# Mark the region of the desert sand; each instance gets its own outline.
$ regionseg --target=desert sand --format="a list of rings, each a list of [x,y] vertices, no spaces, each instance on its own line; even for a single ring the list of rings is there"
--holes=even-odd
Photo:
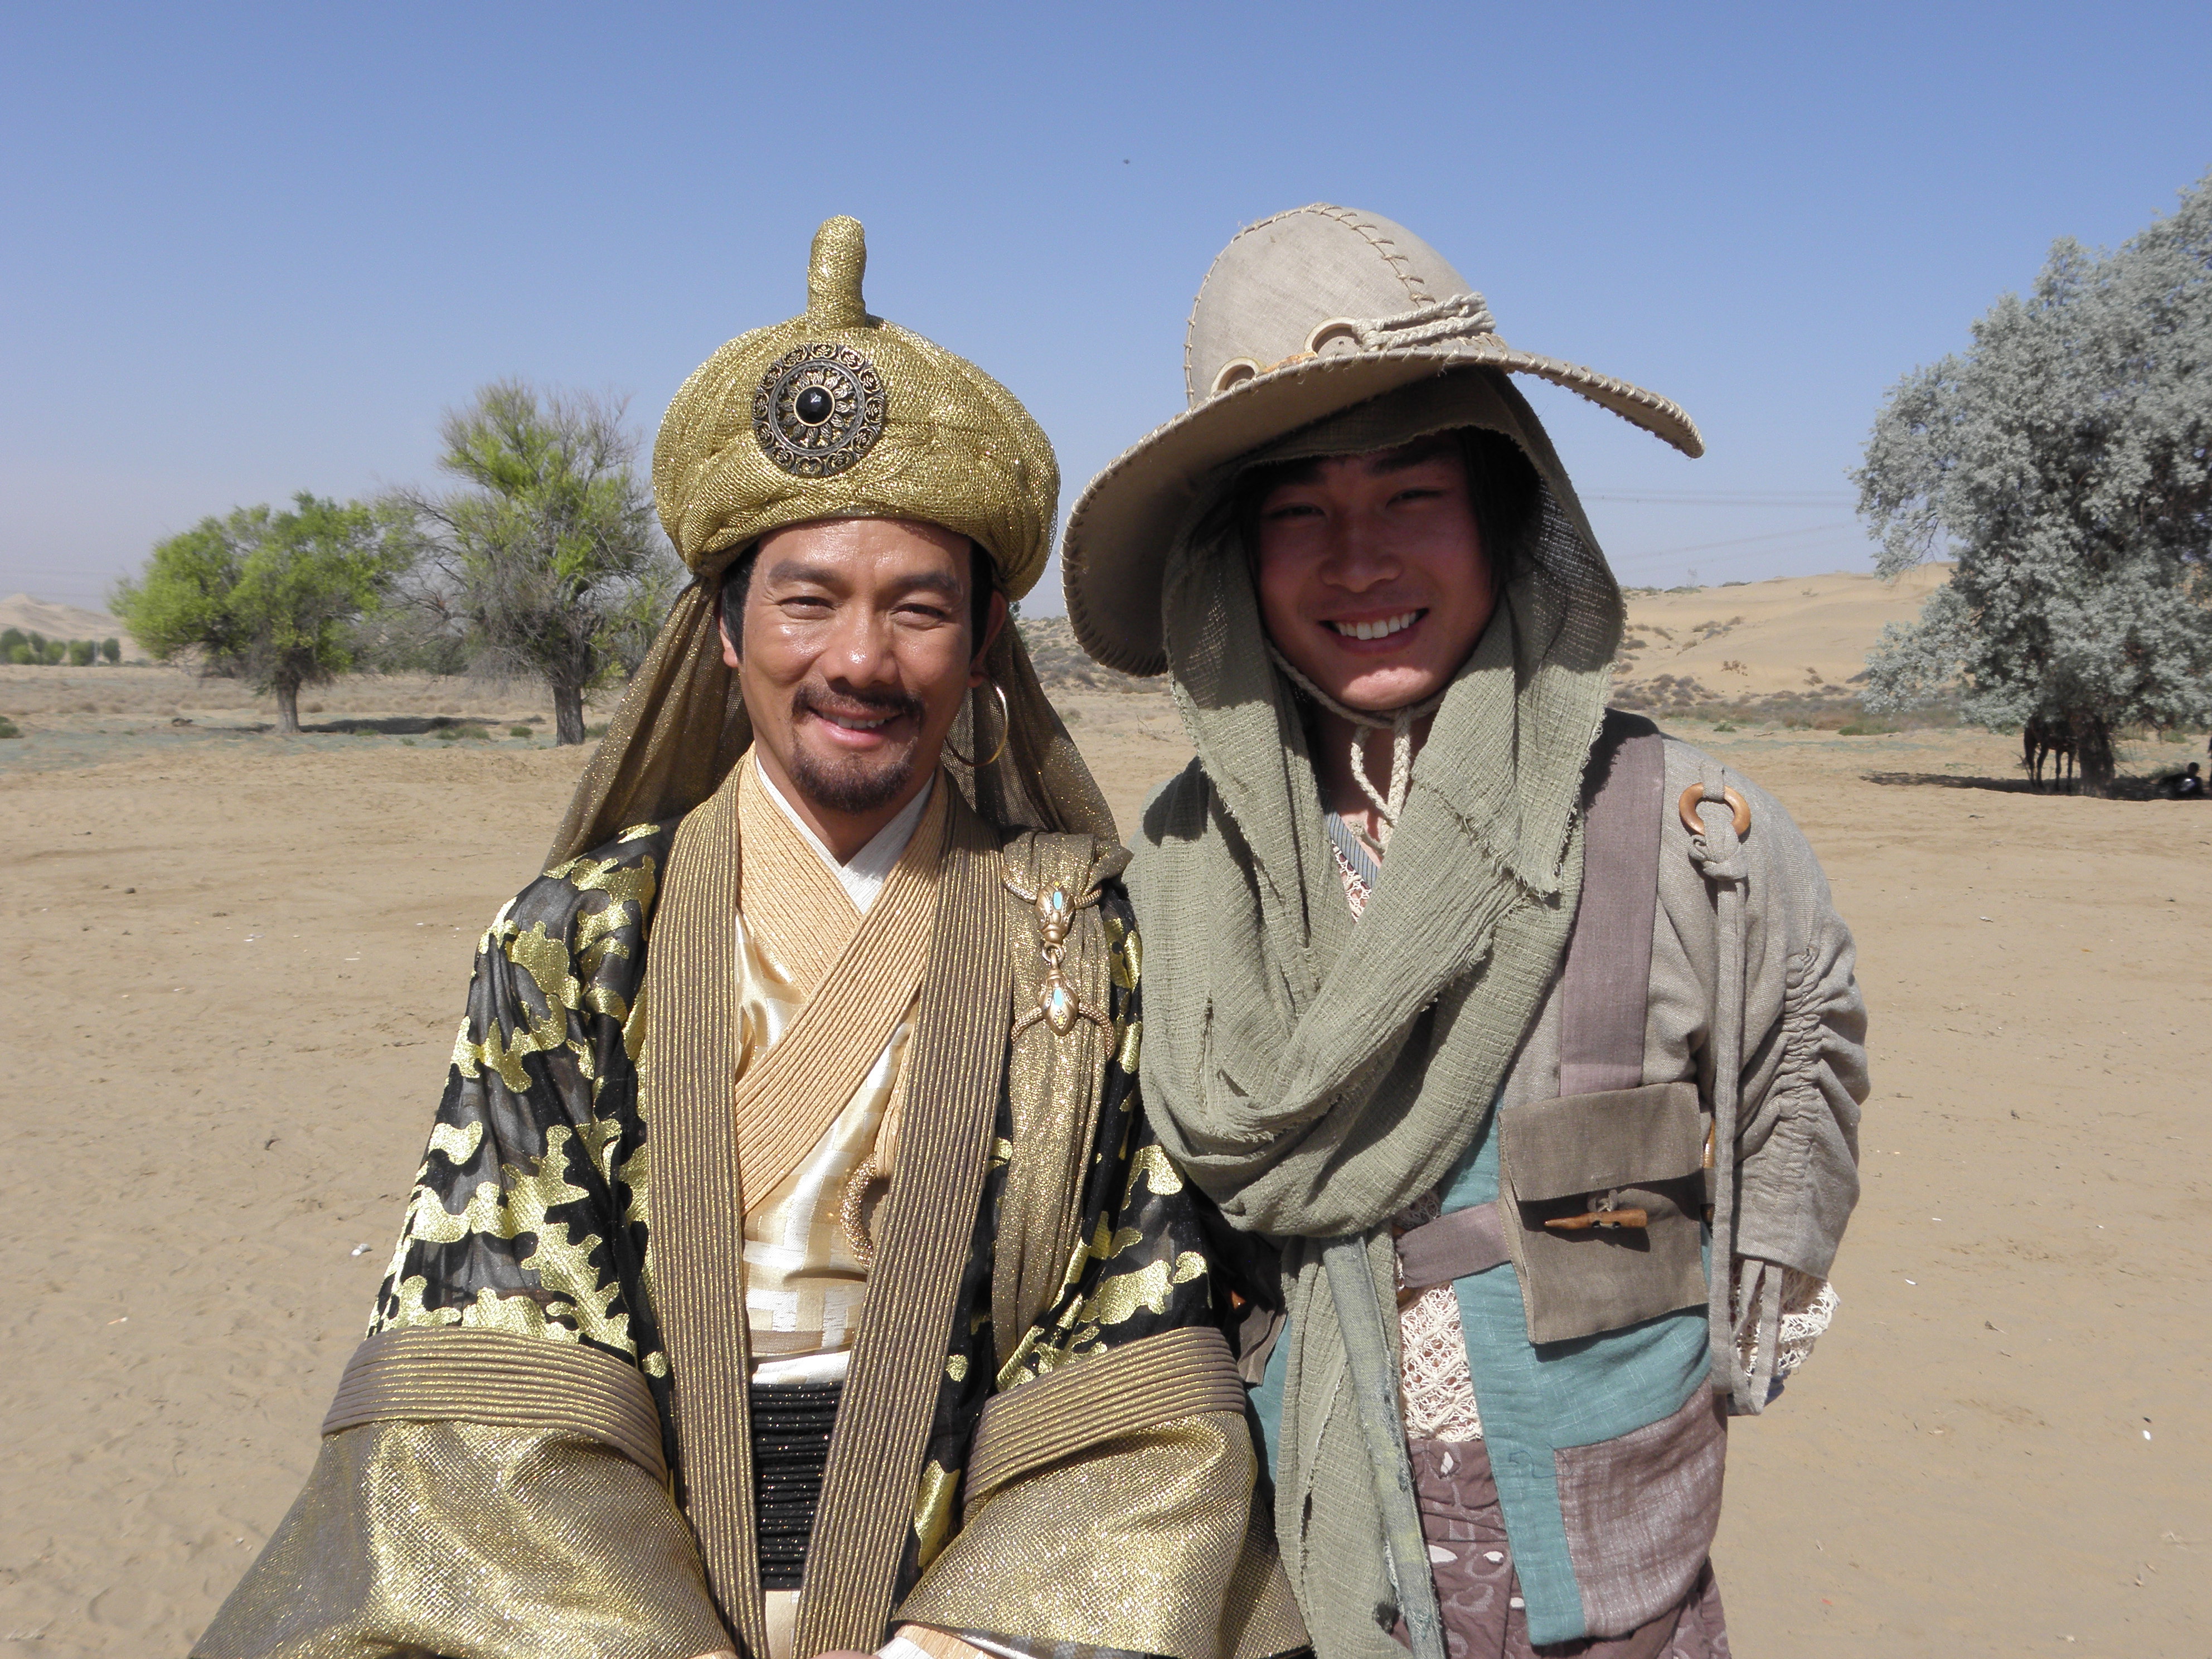
[[[1909,623],[1917,618],[1929,594],[1950,578],[1948,564],[1928,564],[1886,582],[1869,574],[1832,574],[1666,592],[1632,591],[1619,683],[1625,692],[1646,691],[1662,676],[1692,684],[1709,697],[1719,699],[1843,693],[1863,679],[1866,651],[1889,623]]]
[[[316,1426],[367,1313],[438,1097],[477,933],[537,865],[585,753],[506,734],[543,702],[456,683],[354,682],[308,696],[331,732],[282,739],[247,695],[160,670],[0,669],[0,706],[27,733],[0,746],[0,803],[12,864],[0,897],[18,963],[6,1069],[7,1168],[0,1232],[21,1273],[4,1317],[12,1407],[0,1454],[0,1653],[45,1658],[182,1653],[284,1512],[314,1455]],[[2021,793],[2013,739],[1956,730],[1875,735],[1688,725],[1678,729],[1780,794],[1814,841],[1859,941],[1876,1071],[1862,1139],[1866,1190],[1833,1275],[1843,1301],[1834,1328],[1767,1416],[1735,1424],[1727,1513],[1717,1554],[1736,1651],[1747,1657],[2034,1654],[2199,1659],[2212,1650],[2212,1349],[2203,1048],[2212,809]],[[1122,821],[1187,754],[1171,706],[1158,694],[1081,688],[1063,703]],[[1775,650],[1840,683],[1864,636]],[[2201,738],[2128,750],[2132,770],[2201,754]],[[1753,599],[1710,589],[1684,609],[1747,619]],[[440,738],[427,721],[459,717],[491,736]]]

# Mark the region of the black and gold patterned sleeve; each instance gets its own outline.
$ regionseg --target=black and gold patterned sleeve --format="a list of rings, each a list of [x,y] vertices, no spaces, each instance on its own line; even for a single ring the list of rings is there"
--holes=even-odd
[[[670,1492],[665,1429],[665,1370],[645,1280],[648,1199],[634,1051],[646,932],[673,826],[647,826],[547,872],[501,909],[481,939],[465,1012],[426,1151],[363,1343],[346,1368],[307,1486],[197,1647],[202,1659],[466,1652],[520,1656],[583,1651],[639,1659],[690,1659],[727,1647],[690,1531]]]
[[[635,1058],[646,930],[672,827],[641,826],[609,846],[554,868],[503,907],[481,938],[467,1005],[431,1134],[389,1269],[377,1295],[368,1333],[451,1326],[590,1347],[655,1374],[665,1370],[642,1285],[647,1217]]]
[[[1099,906],[1110,952],[1112,1038],[1081,1206],[1084,1241],[1056,1300],[1032,1323],[1002,1368],[971,1447],[961,1490],[962,1522],[900,1608],[904,1620],[986,1637],[997,1649],[1040,1653],[1058,1644],[1193,1659],[1282,1654],[1303,1647],[1305,1637],[1275,1559],[1269,1518],[1255,1499],[1256,1463],[1241,1384],[1224,1328],[1232,1316],[1228,1285],[1218,1276],[1206,1198],[1186,1180],[1150,1131],[1136,1083],[1142,1024],[1142,945],[1124,893],[1110,884]]]

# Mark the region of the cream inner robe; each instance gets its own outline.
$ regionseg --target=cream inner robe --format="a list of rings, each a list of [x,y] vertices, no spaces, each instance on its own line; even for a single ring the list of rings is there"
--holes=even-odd
[[[867,1292],[867,1265],[861,1251],[868,1215],[880,1201],[893,1171],[906,1057],[913,1032],[918,993],[911,998],[849,1100],[796,1168],[763,1195],[746,1190],[744,1231],[747,1310],[755,1359],[753,1379],[760,1382],[829,1382],[843,1378]],[[848,862],[840,863],[808,828],[750,757],[738,797],[743,862],[736,929],[740,1031],[737,1077],[740,1081],[780,1041],[823,982],[881,894],[936,798],[935,781]]]

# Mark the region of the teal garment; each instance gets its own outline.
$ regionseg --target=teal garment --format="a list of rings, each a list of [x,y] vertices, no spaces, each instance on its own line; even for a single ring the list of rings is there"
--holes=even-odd
[[[1289,1352],[1291,1347],[1289,1322],[1287,1316],[1266,1366],[1261,1382],[1249,1391],[1249,1399],[1260,1433],[1261,1447],[1270,1483],[1278,1479],[1277,1448],[1280,1437]]]
[[[1509,1262],[1455,1281],[1485,1440],[1526,1608],[1530,1641],[1540,1645],[1577,1639],[1587,1632],[1559,1497],[1553,1455],[1558,1449],[1611,1440],[1671,1416],[1708,1380],[1707,1313],[1701,1304],[1596,1336],[1540,1346],[1530,1344],[1519,1279]],[[1447,1213],[1496,1200],[1500,1188],[1494,1111],[1444,1188],[1443,1210]],[[1251,1398],[1271,1480],[1275,1477],[1290,1341],[1287,1325]]]
[[[1484,1436],[1526,1607],[1529,1640],[1539,1645],[1577,1638],[1587,1632],[1580,1589],[1573,1571],[1557,1487],[1555,1450],[1613,1439],[1673,1415],[1706,1382],[1709,1358],[1706,1310],[1701,1304],[1595,1336],[1540,1346],[1529,1343],[1520,1281],[1509,1263],[1455,1281]],[[1444,1191],[1443,1208],[1447,1213],[1497,1200],[1500,1186],[1494,1112]]]

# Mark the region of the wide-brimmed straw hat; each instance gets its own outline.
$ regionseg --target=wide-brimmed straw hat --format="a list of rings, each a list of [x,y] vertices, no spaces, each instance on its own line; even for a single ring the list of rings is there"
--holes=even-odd
[[[1069,518],[1061,548],[1067,611],[1078,640],[1095,659],[1132,674],[1157,674],[1166,667],[1159,605],[1163,571],[1173,540],[1193,513],[1214,498],[1240,457],[1313,422],[1431,375],[1473,368],[1534,375],[1585,397],[1696,458],[1705,447],[1697,427],[1676,404],[1630,383],[1564,360],[1510,347],[1500,338],[1485,301],[1433,248],[1391,220],[1345,208],[1316,204],[1262,221],[1240,232],[1213,263],[1194,301],[1184,353],[1188,409],[1132,447],[1091,481]]]

